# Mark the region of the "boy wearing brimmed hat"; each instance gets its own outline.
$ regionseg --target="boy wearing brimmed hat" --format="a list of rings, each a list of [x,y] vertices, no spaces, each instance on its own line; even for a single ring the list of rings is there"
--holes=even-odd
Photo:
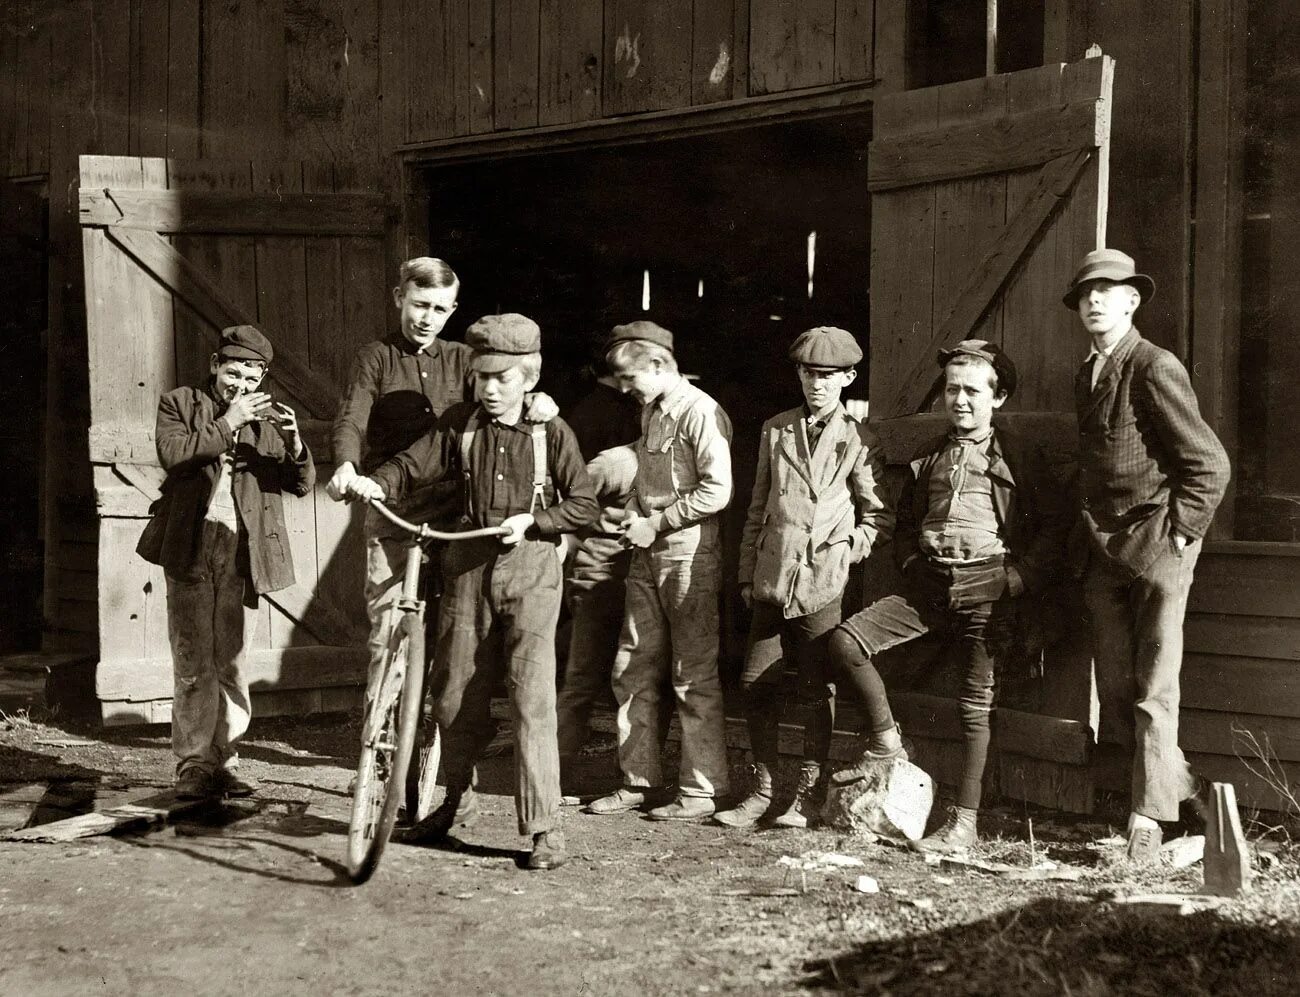
[[[831,777],[838,783],[863,777],[875,763],[906,756],[899,730],[892,717],[884,686],[871,659],[881,652],[930,632],[956,642],[965,666],[959,704],[964,746],[962,773],[955,807],[941,829],[913,844],[923,851],[950,852],[969,848],[977,839],[977,817],[989,744],[997,657],[1008,643],[1017,598],[1046,584],[1063,558],[1067,522],[1059,491],[1038,448],[991,422],[994,413],[1016,389],[1016,369],[996,343],[971,338],[938,353],[948,431],[922,448],[910,463],[899,500],[895,536],[895,556],[905,581],[902,591],[879,600],[848,619],[830,636],[831,652],[842,676],[854,687],[866,706],[869,725],[858,764]]]
[[[803,762],[792,802],[772,820],[777,826],[806,827],[818,810],[824,791],[833,720],[833,687],[826,641],[842,619],[843,597],[850,566],[865,559],[875,545],[890,539],[894,516],[883,487],[884,461],[875,432],[848,416],[841,401],[842,392],[854,381],[863,352],[850,332],[834,327],[817,327],[800,334],[789,351],[804,395],[804,404],[767,420],[762,427],[755,481],[741,542],[739,576],[742,597],[753,613],[742,683],[752,756],[752,786],[736,807],[715,816],[717,822],[734,827],[752,827],[771,809],[782,705],[782,664],[796,666],[804,726]]]
[[[1076,311],[1093,347],[1075,379],[1083,523],[1089,540],[1083,592],[1092,620],[1102,739],[1134,748],[1128,857],[1138,864],[1155,862],[1163,836],[1159,822],[1178,820],[1180,801],[1188,800],[1196,811],[1204,811],[1207,784],[1192,774],[1177,742],[1184,613],[1202,538],[1225,491],[1231,473],[1226,451],[1202,417],[1185,368],[1173,354],[1145,340],[1132,322],[1136,309],[1155,294],[1154,281],[1138,271],[1132,257],[1115,249],[1105,249],[1086,254],[1062,299],[1065,306]]]
[[[540,330],[530,318],[512,313],[482,317],[467,330],[478,402],[463,402],[448,408],[428,435],[377,468],[370,477],[357,476],[345,485],[349,497],[398,501],[421,485],[459,476],[463,483],[463,520],[467,529],[502,526],[510,531],[502,539],[450,542],[442,553],[443,598],[437,625],[432,685],[436,718],[443,736],[442,763],[448,795],[442,804],[406,837],[409,841],[443,838],[455,823],[467,824],[475,814],[473,775],[475,760],[494,734],[489,710],[492,690],[503,673],[508,683],[515,740],[516,804],[520,834],[532,836],[531,869],[553,869],[566,861],[565,841],[559,827],[560,787],[556,724],[555,630],[562,596],[558,537],[592,522],[600,511],[573,434],[560,418],[534,427],[523,422],[524,394],[536,385],[541,369]]]
[[[614,814],[645,806],[665,789],[660,757],[660,689],[671,681],[682,728],[681,753],[676,799],[648,811],[655,820],[693,820],[713,815],[716,797],[726,794],[728,778],[722,693],[718,670],[720,565],[719,515],[729,504],[733,489],[730,449],[731,423],[719,405],[678,372],[672,333],[655,323],[643,320],[614,327],[605,358],[621,387],[643,405],[633,500],[622,525],[624,541],[635,550],[627,579],[625,617],[611,678],[617,705],[619,760],[625,785],[588,805],[589,813]]]
[[[176,789],[180,798],[252,794],[257,784],[238,773],[237,744],[251,720],[251,702],[244,662],[258,616],[258,596],[295,583],[282,502],[282,493],[305,497],[314,485],[315,469],[292,409],[259,389],[274,356],[272,345],[253,325],[224,328],[205,385],[176,388],[160,397],[156,425],[156,450],[166,476],[136,550],[145,560],[165,568],[168,623],[175,675],[171,741],[178,759]]]

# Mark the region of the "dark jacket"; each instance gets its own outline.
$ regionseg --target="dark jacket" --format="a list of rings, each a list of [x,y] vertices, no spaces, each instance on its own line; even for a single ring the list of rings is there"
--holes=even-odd
[[[254,423],[240,429],[236,440],[207,386],[178,388],[160,397],[156,426],[156,446],[160,464],[167,472],[160,497],[151,508],[151,517],[136,550],[147,561],[162,566],[168,574],[181,580],[194,577],[204,518],[218,471],[218,457],[233,446],[232,495],[241,520],[239,564],[256,595],[292,586],[295,577],[283,511],[282,492],[305,497],[315,484],[315,467],[307,445],[297,461],[286,453],[280,434],[270,425]]]
[[[1168,547],[1171,531],[1195,539],[1205,535],[1231,475],[1228,457],[1219,440],[1202,418],[1185,368],[1173,354],[1145,340],[1135,327],[1114,347],[1094,390],[1091,386],[1091,364],[1085,363],[1074,380],[1079,430],[1080,485],[1084,524],[1091,539],[1090,550],[1138,576]]]
[[[995,426],[988,453],[993,505],[1002,539],[1009,552],[1005,562],[1017,571],[1028,592],[1041,590],[1058,572],[1063,565],[1070,522],[1065,488],[1053,477],[1039,447],[1004,428]],[[932,469],[949,442],[947,433],[925,445],[909,465],[898,506],[894,554],[900,569],[921,553],[919,538],[928,509],[929,483]]]

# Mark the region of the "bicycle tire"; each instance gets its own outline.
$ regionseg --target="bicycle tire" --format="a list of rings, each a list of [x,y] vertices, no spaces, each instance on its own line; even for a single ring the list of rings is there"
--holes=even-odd
[[[396,821],[397,815],[406,793],[407,774],[419,723],[424,677],[424,645],[423,622],[418,613],[404,613],[393,635],[382,676],[363,726],[362,742],[349,825],[347,864],[349,878],[358,885],[367,881],[377,868]],[[401,667],[400,682],[393,669]]]

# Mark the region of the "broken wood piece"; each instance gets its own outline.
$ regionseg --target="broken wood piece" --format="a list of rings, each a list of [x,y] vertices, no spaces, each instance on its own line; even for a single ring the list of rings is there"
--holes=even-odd
[[[109,833],[139,824],[164,824],[174,816],[212,805],[210,799],[178,800],[173,792],[168,791],[102,810],[0,835],[0,839],[12,841],[47,842],[65,842]]]
[[[1250,890],[1250,866],[1249,851],[1241,826],[1233,784],[1216,782],[1211,785],[1210,813],[1207,819],[1204,861],[1204,889],[1207,894],[1230,897]]]
[[[33,741],[34,745],[57,747],[72,747],[93,746],[96,742],[90,740],[73,738],[38,738]]]
[[[1076,881],[1082,878],[1083,870],[1075,867],[1062,865],[1046,860],[1029,867],[1014,866],[1004,863],[997,863],[958,856],[941,856],[940,866],[967,868],[1008,879],[1037,881],[1050,880]]]
[[[1191,836],[1181,836],[1164,843],[1160,849],[1161,861],[1170,865],[1176,869],[1184,868],[1201,861],[1204,855],[1206,839],[1202,834]]]
[[[1113,897],[1113,902],[1130,906],[1142,907],[1152,911],[1185,915],[1214,907],[1222,902],[1221,898],[1200,894],[1154,893]]]

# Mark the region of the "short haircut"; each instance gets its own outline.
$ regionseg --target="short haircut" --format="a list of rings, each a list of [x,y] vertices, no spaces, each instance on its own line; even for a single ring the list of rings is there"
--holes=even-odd
[[[663,368],[673,373],[678,373],[677,362],[673,353],[661,345],[644,340],[627,340],[618,343],[610,349],[605,358],[607,365],[612,373],[629,372],[645,369],[654,361],[658,361]]]
[[[511,366],[516,367],[521,371],[525,379],[540,377],[542,366],[542,356],[540,352],[525,354],[520,354]],[[471,358],[471,369],[478,375],[477,356]]]
[[[229,356],[219,352],[215,356],[218,366],[230,363],[239,363],[247,366],[265,371],[269,366],[266,361],[259,359],[247,357]]]
[[[992,363],[981,357],[968,354],[956,354],[944,364],[944,372],[950,367],[983,366],[989,371],[990,387],[995,396],[1004,392],[1000,385],[998,374]]]
[[[399,289],[404,289],[409,282],[421,288],[443,288],[459,286],[459,279],[450,265],[441,259],[428,257],[416,257],[402,263],[399,268]]]

